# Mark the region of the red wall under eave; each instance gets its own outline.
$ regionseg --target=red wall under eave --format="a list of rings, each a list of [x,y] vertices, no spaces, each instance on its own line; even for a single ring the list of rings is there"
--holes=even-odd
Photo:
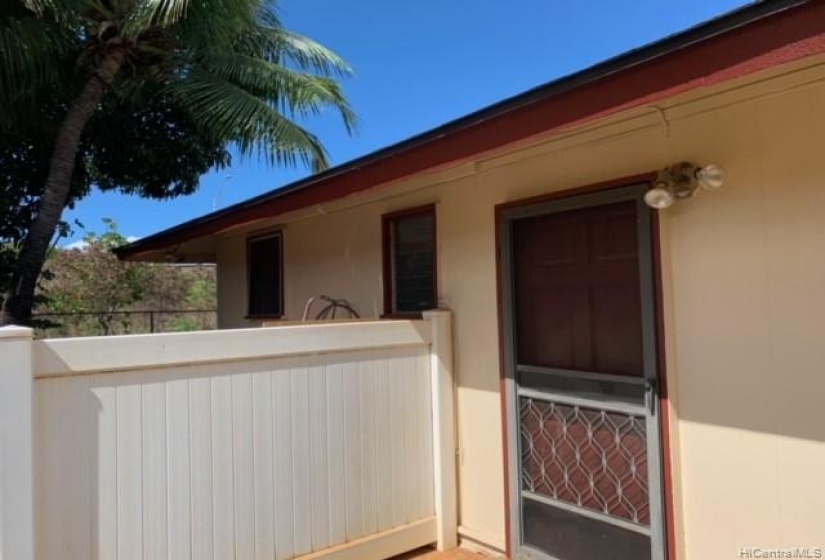
[[[713,85],[825,52],[825,2],[813,2],[800,8],[795,8],[618,73],[562,94],[546,98],[390,157],[367,164],[362,168],[331,177],[282,197],[234,212],[210,222],[199,224],[159,239],[154,243],[141,247],[140,252],[160,249],[258,219],[270,217],[339,198],[433,169],[455,164],[508,145],[576,126],[627,109],[655,102],[700,87]]]

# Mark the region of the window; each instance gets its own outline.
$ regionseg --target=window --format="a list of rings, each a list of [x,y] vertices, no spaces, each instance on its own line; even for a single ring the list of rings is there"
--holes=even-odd
[[[431,205],[426,207],[407,210],[383,216],[383,223],[385,314],[389,315],[406,314],[415,314],[437,307],[436,232],[435,207]]]
[[[283,315],[283,238],[281,232],[276,232],[249,239],[247,247],[248,279],[248,291],[249,295],[248,316],[253,317],[279,317]]]

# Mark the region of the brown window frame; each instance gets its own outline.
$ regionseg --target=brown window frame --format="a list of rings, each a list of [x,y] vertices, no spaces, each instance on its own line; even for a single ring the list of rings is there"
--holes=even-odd
[[[258,234],[246,238],[246,264],[247,286],[247,313],[246,318],[255,319],[281,319],[284,315],[284,236],[282,230],[276,230]],[[280,244],[280,249],[278,257],[279,276],[278,305],[280,314],[254,312],[252,308],[252,254],[251,250],[253,243],[267,239],[275,238],[279,238]]]
[[[384,310],[383,318],[421,318],[422,312],[398,311],[394,309],[395,280],[394,261],[393,226],[397,221],[426,214],[431,214],[433,218],[433,238],[432,242],[433,266],[433,294],[434,306],[438,305],[439,294],[438,289],[438,225],[436,207],[435,203],[396,211],[382,215],[382,239]]]

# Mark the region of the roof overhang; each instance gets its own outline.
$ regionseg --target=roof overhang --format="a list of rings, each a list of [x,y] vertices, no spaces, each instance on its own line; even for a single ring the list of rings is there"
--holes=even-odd
[[[825,52],[825,2],[813,0],[768,0],[755,3],[680,33],[513,97],[409,139],[275,190],[141,239],[114,251],[123,259],[137,259],[256,221],[337,199],[436,169],[456,164],[515,143],[565,130],[629,109],[663,100],[699,87],[715,85],[807,57]]]

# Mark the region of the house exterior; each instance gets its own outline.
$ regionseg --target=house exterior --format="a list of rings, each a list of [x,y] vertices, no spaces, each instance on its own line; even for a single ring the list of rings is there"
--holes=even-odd
[[[825,461],[822,318],[825,307],[825,193],[821,151],[825,138],[825,2],[764,1],[532,91],[356,161],[125,246],[119,256],[136,260],[180,259],[218,264],[219,327],[228,329],[302,319],[307,300],[320,294],[346,299],[362,317],[408,317],[428,307],[450,308],[454,314],[460,534],[465,543],[523,558],[652,558],[706,559],[781,557],[786,553],[824,554],[821,474]],[[644,202],[653,187],[686,197],[659,211]],[[705,190],[694,174],[724,168],[723,186]]]

